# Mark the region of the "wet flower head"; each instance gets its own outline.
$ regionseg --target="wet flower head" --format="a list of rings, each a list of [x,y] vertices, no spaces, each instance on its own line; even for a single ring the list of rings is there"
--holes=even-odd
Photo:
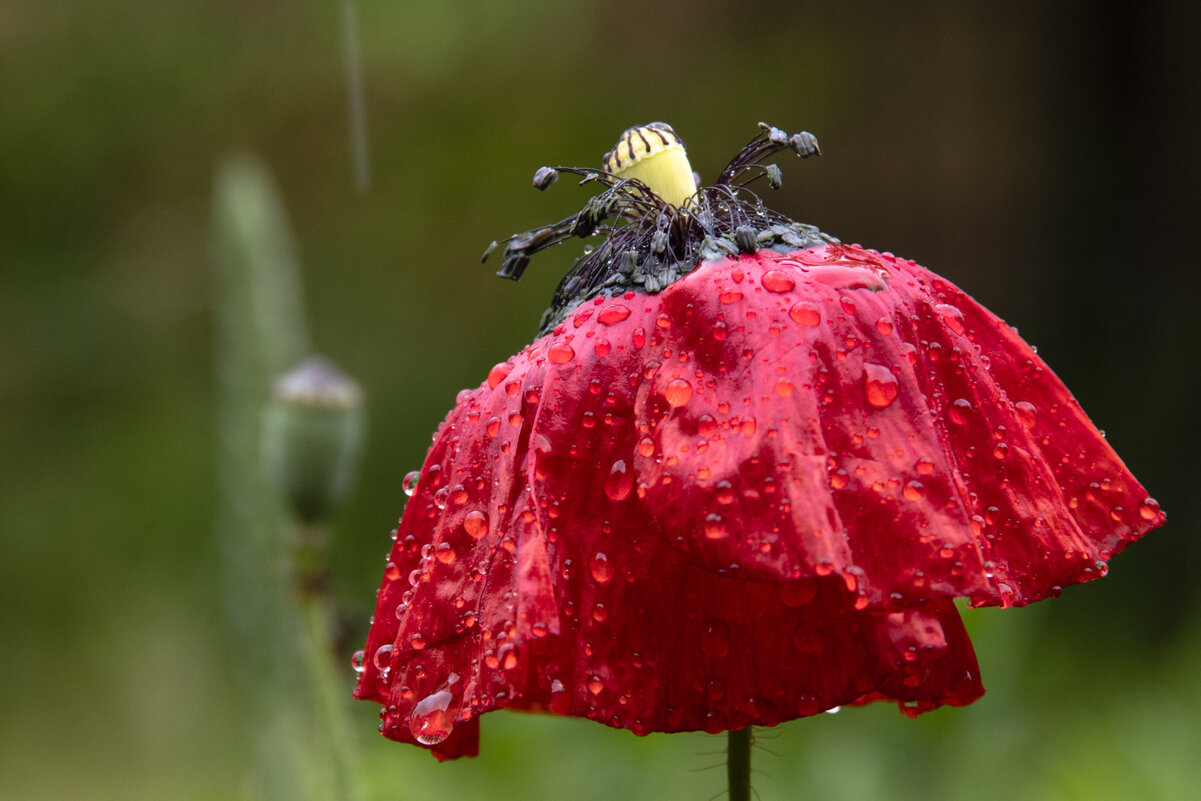
[[[494,367],[479,387],[461,392],[418,473],[405,480],[411,496],[395,534],[360,670],[357,697],[379,701],[384,735],[429,747],[440,759],[477,753],[479,715],[505,706],[581,716],[639,733],[767,726],[845,704],[892,699],[911,716],[944,704],[966,705],[983,693],[975,656],[952,599],[964,596],[973,605],[1024,605],[1104,574],[1110,557],[1165,519],[1059,380],[1015,331],[948,282],[910,261],[841,242],[766,207],[751,185],[781,183],[774,154],[819,155],[816,138],[765,126],[709,186],[697,188],[678,136],[661,122],[628,130],[600,169],[542,168],[534,178],[541,190],[566,173],[601,188],[578,214],[506,239],[500,275],[519,278],[533,252],[577,236],[594,240],[559,285],[537,341]]]

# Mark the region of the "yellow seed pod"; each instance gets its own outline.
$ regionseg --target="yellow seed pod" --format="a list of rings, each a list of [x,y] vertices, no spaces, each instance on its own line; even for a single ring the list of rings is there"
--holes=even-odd
[[[616,145],[602,158],[605,171],[624,178],[635,178],[643,182],[665,201],[678,207],[697,192],[697,184],[682,141],[670,126],[660,121],[632,127],[624,132]]]

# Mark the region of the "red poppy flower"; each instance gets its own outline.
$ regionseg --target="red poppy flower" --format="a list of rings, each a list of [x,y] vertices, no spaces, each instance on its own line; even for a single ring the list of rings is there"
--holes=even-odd
[[[437,433],[396,532],[355,695],[383,703],[381,731],[389,738],[426,745],[441,759],[477,753],[479,714],[506,706],[582,716],[639,733],[768,726],[844,704],[891,698],[911,715],[943,704],[966,705],[982,694],[976,659],[952,599],[965,596],[974,605],[1023,605],[1103,574],[1110,557],[1165,519],[1062,384],[1016,332],[956,287],[914,263],[833,240],[765,209],[735,179],[750,172],[780,179],[761,158],[786,146],[804,155],[816,152],[816,140],[764,128],[714,184],[679,206],[660,199],[640,181],[617,176],[614,163],[675,145],[669,128],[643,127],[608,159],[609,171],[541,170],[535,183],[545,187],[559,172],[574,172],[608,187],[577,216],[510,240],[502,273],[517,277],[529,253],[572,235],[601,233],[604,242],[579,262],[559,289],[544,335],[460,397]]]

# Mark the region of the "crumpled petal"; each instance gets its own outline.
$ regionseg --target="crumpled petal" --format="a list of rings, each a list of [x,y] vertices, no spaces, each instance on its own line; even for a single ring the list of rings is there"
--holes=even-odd
[[[1099,575],[1110,557],[1164,518],[1055,376],[1013,330],[950,284],[913,263],[853,247],[831,245],[785,254],[770,251],[702,265],[657,295],[627,295],[584,302],[562,325],[492,371],[481,387],[464,393],[436,436],[399,526],[380,594],[356,696],[381,701],[385,735],[429,746],[440,759],[476,753],[479,713],[508,706],[583,716],[640,733],[769,725],[848,703],[892,698],[913,714],[944,704],[968,704],[982,693],[975,658],[951,598],[966,597],[974,604],[1023,605]]]

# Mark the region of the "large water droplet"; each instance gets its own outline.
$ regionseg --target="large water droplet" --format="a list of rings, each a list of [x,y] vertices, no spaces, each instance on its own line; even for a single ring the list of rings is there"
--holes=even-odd
[[[703,530],[706,537],[711,540],[717,540],[726,537],[728,533],[727,525],[722,515],[715,513],[710,513],[706,518],[703,525]]]
[[[547,352],[548,359],[553,363],[558,364],[564,364],[571,361],[575,355],[575,351],[569,344],[562,342],[557,342],[551,345]]]
[[[768,270],[763,275],[761,279],[762,286],[770,292],[777,293],[784,293],[792,290],[795,286],[795,280],[785,272],[777,270]]]
[[[628,469],[625,461],[619,459],[614,462],[604,485],[605,492],[609,499],[615,501],[622,501],[630,494],[634,481],[634,476],[632,471]]]
[[[949,417],[951,421],[959,425],[965,424],[972,409],[971,403],[966,399],[961,398],[955,400],[949,408]]]
[[[669,382],[665,389],[665,398],[668,404],[673,407],[681,407],[688,403],[692,396],[693,392],[693,387],[686,379],[680,378],[676,378]]]
[[[1160,513],[1160,507],[1158,503],[1155,499],[1149,497],[1144,499],[1139,508],[1140,517],[1144,520],[1151,521],[1157,518]]]
[[[513,365],[507,362],[497,364],[490,370],[487,381],[489,388],[495,389],[500,383],[509,373],[513,369]]]
[[[720,293],[718,297],[721,304],[728,305],[733,304],[741,300],[743,296],[741,292],[736,290],[727,290]]]
[[[789,311],[789,316],[796,322],[801,325],[809,327],[817,326],[821,320],[821,315],[819,310],[811,304],[804,302],[798,302],[791,307]]]
[[[459,680],[457,674],[452,673],[445,684],[439,689],[424,698],[415,705],[409,719],[409,728],[415,739],[423,745],[431,746],[442,742],[452,733],[457,710],[451,707],[455,697],[450,688]]]
[[[838,468],[830,474],[830,483],[833,489],[843,489],[848,486],[850,479],[848,471],[844,468]]]
[[[402,480],[402,489],[406,496],[411,497],[415,492],[420,476],[420,471],[413,470],[407,473]]]
[[[1015,406],[1017,415],[1022,424],[1028,429],[1033,427],[1037,421],[1037,409],[1032,403],[1025,401],[1020,401]]]
[[[352,668],[356,674],[360,674],[364,672],[365,668],[365,651],[360,649],[355,652],[352,656],[351,663]]]
[[[965,327],[962,313],[957,307],[947,304],[937,304],[934,308],[941,316],[943,321],[950,330],[959,335],[965,334]]]
[[[483,538],[487,534],[488,528],[488,519],[486,514],[479,510],[473,510],[466,515],[464,519],[464,527],[469,536],[476,540]]]
[[[628,318],[631,314],[631,310],[626,306],[619,304],[614,304],[608,306],[601,310],[597,316],[597,321],[605,325],[611,325],[622,321]]]
[[[396,650],[395,646],[389,644],[387,645],[381,645],[371,657],[371,664],[375,665],[376,670],[385,675],[392,669],[392,652]]]
[[[864,389],[868,403],[875,408],[885,408],[895,401],[899,394],[899,385],[897,379],[887,367],[870,363],[864,363]]]
[[[596,582],[604,584],[610,582],[615,574],[615,567],[603,552],[597,552],[590,560],[589,566],[591,574]]]

